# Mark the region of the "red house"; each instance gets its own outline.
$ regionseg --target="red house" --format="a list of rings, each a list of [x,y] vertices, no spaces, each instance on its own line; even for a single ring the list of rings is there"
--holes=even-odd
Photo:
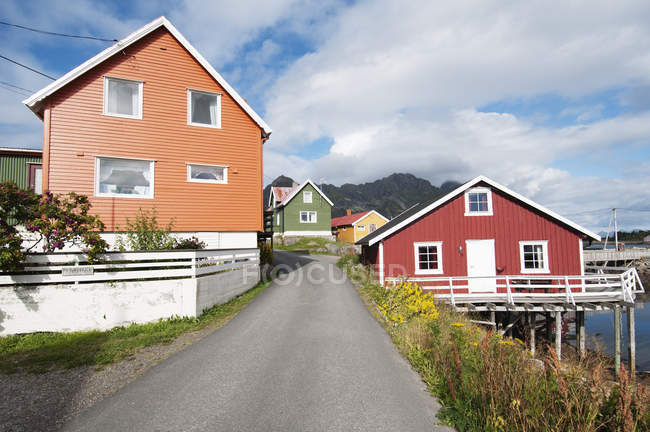
[[[409,278],[444,294],[453,285],[456,292],[472,294],[502,292],[503,282],[517,284],[525,280],[553,284],[560,280],[568,281],[563,276],[584,276],[583,255],[583,239],[601,240],[598,235],[553,212],[484,176],[479,176],[439,199],[412,207],[377,230],[357,242],[362,248],[364,262],[375,266],[381,284],[394,282],[400,278]]]

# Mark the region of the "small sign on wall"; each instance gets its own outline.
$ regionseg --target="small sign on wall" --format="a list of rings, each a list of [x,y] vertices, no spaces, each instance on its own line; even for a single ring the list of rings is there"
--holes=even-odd
[[[62,267],[62,276],[73,276],[90,275],[94,275],[94,270],[93,266],[71,266],[67,267]]]

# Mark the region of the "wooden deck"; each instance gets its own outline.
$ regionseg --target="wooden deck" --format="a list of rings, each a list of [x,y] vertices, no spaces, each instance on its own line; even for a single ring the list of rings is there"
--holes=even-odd
[[[508,311],[531,312],[557,312],[613,309],[616,305],[633,306],[637,295],[645,291],[635,268],[631,268],[613,273],[593,273],[582,276],[560,276],[522,275],[483,277],[447,277],[409,278],[408,281],[417,283],[423,288],[433,293],[434,297],[450,304],[458,311]],[[493,292],[472,292],[470,282],[477,279],[492,280],[495,288]],[[386,278],[386,285],[398,283],[402,278]]]

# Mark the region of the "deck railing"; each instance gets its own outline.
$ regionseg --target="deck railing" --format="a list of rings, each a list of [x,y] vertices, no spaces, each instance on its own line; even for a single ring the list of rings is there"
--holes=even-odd
[[[422,288],[431,291],[435,297],[448,300],[454,307],[458,303],[489,302],[513,305],[535,303],[560,303],[575,306],[579,303],[602,302],[613,302],[634,303],[636,295],[645,291],[635,268],[626,269],[613,274],[604,272],[582,275],[564,275],[560,276],[542,275],[517,275],[474,277],[411,277],[407,278],[391,277],[385,278],[387,287],[405,280],[418,283]],[[474,281],[489,282],[491,289],[486,290],[471,289]]]
[[[21,271],[10,273],[0,272],[0,287],[14,285],[73,284],[103,282],[114,282],[134,280],[144,280],[194,278],[225,271],[240,269],[259,264],[259,251],[255,249],[239,249],[235,250],[160,251],[152,252],[109,252],[102,256],[102,263],[90,264],[83,253],[30,254],[27,258],[26,265]]]

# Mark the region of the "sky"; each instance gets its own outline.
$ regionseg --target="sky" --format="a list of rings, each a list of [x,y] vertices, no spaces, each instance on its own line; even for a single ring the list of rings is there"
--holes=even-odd
[[[594,231],[607,231],[613,206],[617,208],[618,224],[621,229],[650,229],[650,1],[631,1],[412,1],[275,0],[126,2],[81,0],[1,1],[0,20],[56,32],[119,39],[164,14],[274,129],[264,148],[264,183],[284,173],[299,181],[307,178],[336,185],[373,181],[396,172],[411,173],[439,185],[448,179],[462,182],[483,174]],[[48,36],[0,25],[0,53],[54,77],[60,76],[111,44],[106,42]],[[21,102],[29,92],[8,87],[7,83],[35,92],[52,81],[0,59],[0,147],[41,148],[42,124]]]

